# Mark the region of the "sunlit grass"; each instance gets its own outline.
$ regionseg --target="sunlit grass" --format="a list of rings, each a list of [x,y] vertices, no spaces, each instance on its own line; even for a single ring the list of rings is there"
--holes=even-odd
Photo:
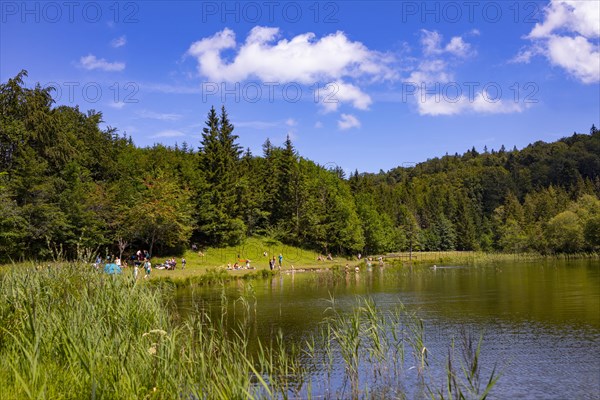
[[[311,398],[313,392],[328,393],[331,398],[405,398],[403,380],[411,369],[404,355],[405,347],[412,348],[419,375],[431,393],[442,393],[436,383],[427,378],[429,365],[420,358],[425,347],[422,331],[422,322],[399,306],[390,312],[382,312],[371,299],[357,298],[357,303],[350,311],[337,308],[334,298],[320,327],[300,345],[287,341],[280,332],[267,342],[256,339],[251,334],[258,310],[252,284],[245,284],[239,297],[229,298],[222,292],[220,314],[199,309],[182,319],[171,303],[173,286],[165,283],[141,284],[128,275],[112,276],[97,272],[85,265],[66,264],[49,267],[15,267],[0,275],[0,399],[175,399]],[[460,380],[461,370],[452,372],[452,383],[464,393],[476,391],[474,377],[480,379],[471,359],[464,369],[465,378]],[[467,352],[478,366],[479,346],[475,352],[469,342],[465,342]],[[225,318],[231,305],[237,318]]]

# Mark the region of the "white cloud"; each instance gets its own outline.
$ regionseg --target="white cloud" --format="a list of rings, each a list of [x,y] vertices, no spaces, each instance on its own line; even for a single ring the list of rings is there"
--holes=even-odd
[[[452,54],[463,57],[467,56],[471,51],[471,45],[467,43],[460,37],[453,37],[450,41],[445,47],[445,51]]]
[[[221,56],[221,51],[238,47],[234,32],[227,28],[210,37],[202,39],[192,44],[187,53],[197,59],[200,74],[212,80],[232,82],[245,80],[251,78],[257,78],[265,82],[285,83],[290,82],[309,84],[324,80],[334,80],[346,76],[358,77],[367,76],[378,79],[389,79],[395,76],[393,69],[389,68],[390,58],[378,52],[370,50],[362,43],[350,41],[342,31],[317,39],[314,33],[306,33],[298,35],[289,40],[285,39],[276,40],[280,34],[279,28],[275,28],[256,26],[251,30],[243,44],[237,49],[237,53],[231,62],[226,62]]]
[[[330,83],[326,89],[321,86],[316,96],[326,111],[336,111],[341,103],[347,103],[358,109],[366,110],[373,101],[356,83],[348,83],[347,80],[379,81],[397,78],[397,74],[391,66],[392,57],[369,49],[360,42],[350,40],[341,31],[319,38],[313,33],[304,33],[288,39],[280,38],[280,28],[256,26],[251,30],[243,43],[237,43],[234,31],[227,28],[211,36],[192,43],[186,54],[195,57],[198,63],[198,70],[201,75],[215,82],[239,82],[251,79],[257,79],[266,83],[283,85],[289,83],[312,85],[324,81]],[[226,50],[234,50],[234,56],[227,60],[221,53]]]
[[[317,121],[314,126],[314,128],[319,129],[320,129],[324,126],[323,125],[321,121]]]
[[[127,41],[125,36],[124,35],[120,37],[113,39],[110,44],[114,48],[118,48],[123,46],[126,45]]]
[[[456,82],[451,66],[460,60],[444,57],[449,54],[462,58],[476,54],[471,46],[458,36],[453,37],[446,45],[442,47],[443,37],[437,31],[429,31],[422,29],[421,42],[424,58],[420,60],[418,65],[404,81],[402,97],[403,103],[409,99],[416,104],[417,111],[420,115],[435,116],[444,116],[470,113],[487,114],[497,114],[521,112],[525,107],[517,103],[508,102],[482,91],[477,92]],[[479,35],[479,31],[473,30],[466,35]]]
[[[556,31],[573,32],[588,38],[596,37],[600,37],[600,3],[596,0],[587,1],[575,0],[552,0],[545,9],[545,20],[541,23],[537,23],[528,36],[528,38],[535,39],[550,37]]]
[[[458,57],[466,57],[475,54],[470,44],[465,42],[461,36],[454,36],[444,47],[442,44],[443,36],[436,31],[429,31],[425,29],[421,29],[421,44],[425,55],[440,55],[446,53],[454,55]],[[475,34],[478,35],[479,31]]]
[[[141,118],[153,119],[165,121],[174,121],[179,120],[182,116],[183,115],[172,113],[159,113],[151,111],[146,110],[142,110],[137,113]]]
[[[448,66],[446,62],[438,59],[431,60],[425,60],[420,63],[417,69],[412,72],[406,81],[419,85],[422,83],[440,83],[453,81],[454,77],[452,73],[448,71]]]
[[[319,102],[323,107],[325,112],[329,112],[336,111],[342,103],[349,103],[353,105],[353,107],[362,110],[367,110],[372,103],[372,98],[358,87],[352,84],[341,81],[336,81],[330,83],[319,89],[318,98]]]
[[[540,54],[540,50],[539,48],[531,47],[527,47],[521,49],[518,54],[511,59],[510,58],[509,63],[522,63],[529,64],[532,58],[535,56]]]
[[[151,138],[168,138],[186,136],[183,132],[175,130],[163,130],[151,136]]]
[[[552,63],[565,69],[572,75],[576,77],[584,83],[589,84],[600,81],[600,52],[598,46],[595,46],[582,36],[573,37],[563,36],[553,36],[548,41],[548,51],[547,55]]]
[[[121,71],[125,69],[125,63],[117,62],[109,62],[104,59],[97,59],[95,55],[90,54],[80,58],[80,66],[88,70],[92,70],[99,69],[105,71]]]
[[[285,122],[286,125],[292,127],[297,125],[297,121],[296,120],[292,118],[288,118]]]
[[[438,116],[445,115],[456,115],[468,113],[501,114],[519,112],[523,111],[524,107],[518,103],[505,102],[501,99],[497,99],[492,95],[486,92],[478,92],[471,98],[462,94],[455,98],[448,98],[442,95],[424,94],[417,92],[417,107],[420,115]]]
[[[125,102],[119,101],[117,102],[112,102],[108,103],[108,106],[112,108],[118,109],[122,109],[126,104]]]
[[[532,30],[526,37],[533,42],[531,49],[522,50],[512,61],[528,63],[532,55],[543,54],[552,64],[564,69],[571,75],[582,82],[588,84],[600,82],[600,47],[598,41],[600,37],[600,2],[595,0],[589,1],[552,0],[544,10],[544,19],[541,23],[537,23]]]
[[[338,123],[338,128],[342,130],[345,130],[353,128],[357,128],[361,126],[361,124],[359,120],[354,116],[349,114],[341,114],[341,119],[337,121]]]

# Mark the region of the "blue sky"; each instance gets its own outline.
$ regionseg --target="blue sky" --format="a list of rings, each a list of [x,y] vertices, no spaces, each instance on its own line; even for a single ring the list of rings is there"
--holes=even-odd
[[[562,1],[509,2],[361,1],[284,2],[280,1],[235,2],[152,1],[106,2],[1,2],[0,75],[2,83],[25,68],[29,73],[28,83],[57,86],[58,103],[102,111],[106,125],[132,136],[137,145],[186,143],[197,148],[209,107],[226,105],[242,145],[258,155],[266,137],[279,146],[289,133],[300,154],[321,164],[372,173],[472,148],[522,147],[537,140],[552,141],[575,132],[588,132],[592,124],[600,125],[600,1]]]

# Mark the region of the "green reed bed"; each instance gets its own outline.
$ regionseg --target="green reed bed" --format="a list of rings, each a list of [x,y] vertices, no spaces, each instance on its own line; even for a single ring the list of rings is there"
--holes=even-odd
[[[370,300],[359,299],[350,313],[342,312],[333,301],[320,328],[301,345],[290,343],[280,333],[266,343],[251,337],[252,324],[257,312],[257,305],[251,284],[246,284],[242,295],[234,299],[228,298],[223,290],[220,314],[197,310],[182,320],[169,300],[173,298],[173,285],[134,281],[129,275],[109,276],[80,265],[66,264],[45,268],[14,268],[4,272],[0,278],[0,399],[212,399],[344,397],[361,398],[403,398],[407,392],[407,375],[416,375],[431,398],[461,398],[462,393],[489,393],[472,389],[479,381],[479,348],[466,347],[472,363],[462,362],[463,368],[455,369],[452,357],[448,357],[448,383],[441,385],[428,378],[427,353],[419,320],[401,307],[384,313]],[[228,308],[233,303],[236,317],[234,322],[227,318]],[[417,372],[410,365],[418,366]]]
[[[552,254],[543,254],[534,252],[514,253],[490,252],[460,251],[440,251],[438,252],[414,252],[411,254],[405,252],[389,254],[385,256],[385,260],[386,264],[401,264],[405,265],[416,264],[463,264],[468,265],[512,261],[541,261],[564,260],[587,259],[595,260],[600,259],[600,253],[584,253],[566,254],[562,253]],[[372,264],[377,265],[377,261]]]

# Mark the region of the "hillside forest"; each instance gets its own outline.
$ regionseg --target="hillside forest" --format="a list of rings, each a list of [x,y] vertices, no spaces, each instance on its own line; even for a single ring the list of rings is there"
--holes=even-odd
[[[226,108],[208,110],[200,142],[169,147],[159,144],[142,148],[112,127],[101,129],[102,113],[54,104],[52,88],[27,88],[24,83],[27,72],[23,71],[0,86],[0,261],[63,258],[75,259],[107,249],[118,254],[142,247],[155,254],[177,254],[195,242],[199,247],[237,245],[252,236],[261,236],[324,253],[347,254],[379,254],[396,251],[479,250],[484,251],[556,253],[596,252],[600,250],[600,132],[593,125],[588,133],[575,133],[552,143],[535,142],[522,149],[471,149],[461,154],[448,154],[408,167],[398,167],[386,172],[345,174],[341,168],[327,168],[299,155],[289,137],[284,143],[273,143],[267,138],[259,155],[241,147]]]

